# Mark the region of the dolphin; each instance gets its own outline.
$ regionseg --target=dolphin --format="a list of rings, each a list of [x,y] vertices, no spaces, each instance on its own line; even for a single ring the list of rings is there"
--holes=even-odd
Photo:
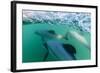
[[[43,30],[41,31],[40,30],[35,32],[37,35],[40,35],[43,41],[44,41],[44,46],[45,46],[45,48],[47,48],[47,49],[49,52],[46,53],[46,55],[45,55],[43,60],[46,60],[47,57],[48,56],[48,53],[50,53],[56,56],[56,57],[58,57],[60,60],[75,60],[75,57],[73,52],[73,50],[75,50],[75,48],[70,45],[65,45],[65,44],[63,44],[62,42],[59,42],[57,39],[61,38],[62,36],[61,35],[58,35],[53,30]],[[52,40],[48,40],[50,37]],[[56,40],[52,39],[52,38],[55,38]],[[56,38],[57,38],[57,39]]]

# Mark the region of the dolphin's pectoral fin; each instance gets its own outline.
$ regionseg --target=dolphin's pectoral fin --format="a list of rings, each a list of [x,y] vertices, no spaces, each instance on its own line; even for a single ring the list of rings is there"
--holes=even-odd
[[[48,47],[46,43],[42,44],[44,45],[47,50],[48,48]]]
[[[67,52],[72,56],[73,56],[74,61],[76,59],[74,55],[75,53],[76,55],[76,49],[74,48],[75,47],[69,44],[62,44],[62,45]]]
[[[48,47],[46,43],[43,44],[46,49],[47,49],[47,51],[43,59],[43,61],[46,61],[47,58],[49,53]]]
[[[72,45],[68,44],[63,44],[63,46],[65,49],[67,51],[74,54],[76,53],[76,50]],[[67,50],[67,48],[68,48],[68,49]]]

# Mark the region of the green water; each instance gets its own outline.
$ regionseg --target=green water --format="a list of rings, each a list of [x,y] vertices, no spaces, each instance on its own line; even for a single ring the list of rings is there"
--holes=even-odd
[[[65,35],[67,31],[68,32],[72,30],[78,32],[79,32],[87,39],[88,43],[90,43],[90,33],[86,32],[81,31],[83,32],[81,32],[78,30],[76,30],[71,27],[64,25],[58,25],[60,24],[53,25],[42,23],[43,24],[38,23],[36,24],[32,23],[30,24],[26,24],[24,23],[22,27],[22,59],[23,63],[38,62],[43,62],[44,57],[45,55],[48,51],[43,45],[43,40],[42,42],[41,37],[35,34],[35,31],[40,30],[53,30],[58,34]],[[75,56],[77,60],[86,60],[91,58],[90,52],[91,54],[90,50],[81,43],[75,39],[71,37],[70,36],[68,40],[59,40],[63,43],[67,43],[72,45],[76,48],[76,52]],[[50,53],[49,54],[46,60],[47,61],[58,61],[61,60]]]

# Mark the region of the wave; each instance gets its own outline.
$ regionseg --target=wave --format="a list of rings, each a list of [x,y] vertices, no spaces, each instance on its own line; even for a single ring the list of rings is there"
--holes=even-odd
[[[76,28],[82,31],[90,32],[91,28],[91,13],[81,12],[68,12],[54,11],[33,11],[23,10],[23,23],[27,23],[25,24],[30,23],[36,23],[34,24],[41,23],[46,23],[52,25],[65,25],[70,26],[74,28]]]

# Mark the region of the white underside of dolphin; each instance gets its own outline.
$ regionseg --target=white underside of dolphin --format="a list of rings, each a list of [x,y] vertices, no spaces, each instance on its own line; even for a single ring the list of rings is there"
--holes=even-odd
[[[90,46],[88,42],[85,37],[78,33],[79,32],[74,31],[70,31],[69,34],[79,41],[79,42],[83,44],[88,48],[90,48]]]

